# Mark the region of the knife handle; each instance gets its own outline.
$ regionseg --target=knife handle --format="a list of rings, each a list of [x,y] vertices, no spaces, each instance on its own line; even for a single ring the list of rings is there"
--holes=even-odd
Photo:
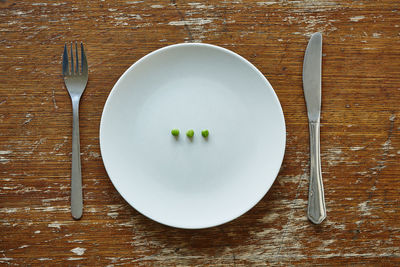
[[[324,196],[323,184],[321,171],[320,152],[320,122],[309,122],[310,138],[310,154],[311,158],[310,171],[309,192],[308,205],[308,216],[309,220],[315,224],[320,224],[326,217],[326,210]]]

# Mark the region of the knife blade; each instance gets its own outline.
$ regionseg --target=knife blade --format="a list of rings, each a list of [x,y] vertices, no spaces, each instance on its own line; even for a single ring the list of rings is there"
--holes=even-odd
[[[319,32],[312,35],[310,40],[306,49],[303,66],[303,87],[307,108],[309,121],[315,122],[319,121],[321,108],[321,75],[322,53],[322,36]]]
[[[303,65],[303,87],[309,122],[310,140],[310,169],[308,209],[308,217],[311,222],[318,224],[322,222],[326,217],[326,211],[322,178],[320,156],[320,124],[321,102],[321,76],[322,54],[322,35],[319,33],[314,33],[311,37],[306,49]]]

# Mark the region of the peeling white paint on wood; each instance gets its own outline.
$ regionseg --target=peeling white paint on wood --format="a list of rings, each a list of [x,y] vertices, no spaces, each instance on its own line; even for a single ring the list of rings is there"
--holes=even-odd
[[[358,205],[360,212],[361,210],[362,215],[366,216],[370,216],[371,214],[371,207],[370,209],[368,201],[366,201],[361,203]]]
[[[351,149],[349,150],[356,151],[357,151],[365,149],[365,146],[354,146],[349,148]]]
[[[48,225],[49,228],[54,228],[61,229],[61,226],[66,225],[65,223],[54,222],[49,224]]]
[[[193,25],[202,25],[212,23],[213,20],[212,19],[194,18],[190,18],[188,19],[177,21],[171,21],[167,24],[170,25],[176,26]]]
[[[85,259],[82,257],[71,257],[67,258],[68,261],[72,261],[81,260]]]
[[[1,208],[0,211],[0,213],[14,213],[18,211],[18,208]]]
[[[116,219],[118,217],[119,213],[117,212],[109,212],[106,214],[114,219]]]
[[[77,247],[72,249],[71,248],[71,252],[75,253],[76,255],[80,256],[84,254],[86,250],[86,248]]]
[[[277,3],[278,2],[274,2],[268,1],[270,2],[257,2],[257,5],[260,6],[267,6],[272,5]]]
[[[357,22],[361,20],[365,19],[365,16],[361,15],[362,16],[355,16],[350,18],[350,21]]]
[[[43,258],[38,258],[39,261],[48,261],[52,260],[52,258],[48,258],[42,257]]]

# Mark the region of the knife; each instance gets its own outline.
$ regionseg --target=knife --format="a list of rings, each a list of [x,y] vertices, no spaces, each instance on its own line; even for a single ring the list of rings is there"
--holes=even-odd
[[[308,219],[315,224],[320,224],[326,217],[326,211],[323,186],[321,170],[320,153],[320,124],[321,102],[321,74],[322,52],[322,35],[319,33],[314,33],[311,37],[306,49],[303,66],[303,87],[309,122],[310,140],[310,155],[311,159],[310,170],[309,188],[308,211]]]

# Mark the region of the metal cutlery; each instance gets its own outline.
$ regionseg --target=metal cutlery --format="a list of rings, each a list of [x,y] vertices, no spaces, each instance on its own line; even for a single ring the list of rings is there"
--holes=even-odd
[[[322,53],[322,35],[319,33],[313,33],[309,42],[305,54],[303,66],[303,87],[307,110],[309,123],[310,139],[310,157],[311,157],[309,186],[308,215],[309,220],[315,224],[320,224],[326,217],[326,211],[323,185],[321,169],[320,152],[320,124],[321,102],[321,75]]]
[[[78,55],[78,45],[76,41],[74,45],[70,43],[70,61],[68,54],[67,44],[64,45],[64,48],[62,64],[62,72],[64,79],[65,85],[71,98],[73,114],[72,150],[71,190],[71,213],[73,218],[77,220],[81,218],[83,210],[82,180],[81,173],[80,147],[79,124],[79,103],[86,86],[88,79],[88,66],[83,44],[80,42],[80,61]],[[75,59],[74,56],[74,51],[75,53]]]

